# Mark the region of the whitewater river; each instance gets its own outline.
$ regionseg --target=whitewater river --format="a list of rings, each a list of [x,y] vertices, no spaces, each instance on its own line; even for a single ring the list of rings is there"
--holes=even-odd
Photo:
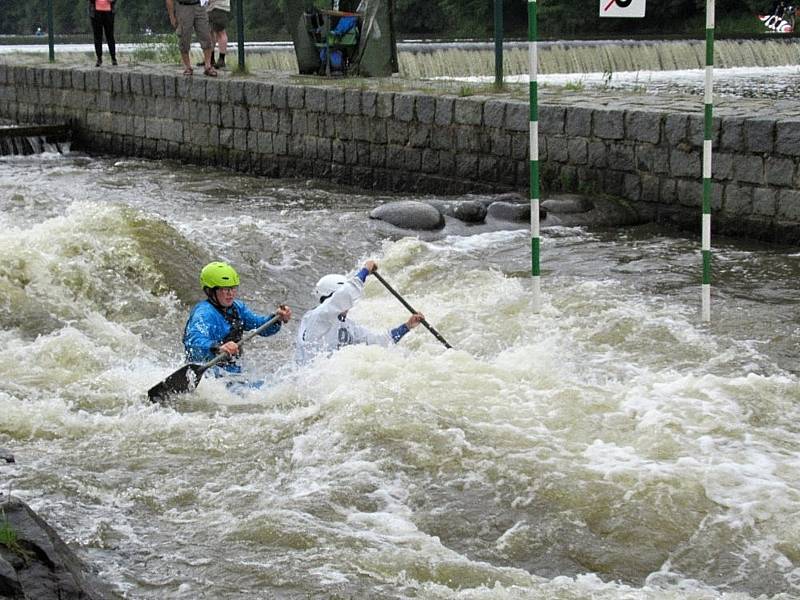
[[[72,154],[0,158],[0,343],[0,445],[15,452],[17,465],[0,465],[0,484],[30,503],[121,595],[136,599],[409,598],[444,599],[735,599],[800,597],[800,393],[797,343],[800,251],[716,239],[712,325],[699,322],[699,244],[696,236],[652,228],[593,231],[576,228],[543,231],[543,309],[532,312],[528,231],[450,228],[425,240],[391,234],[365,216],[383,197],[301,181],[274,181],[172,163],[96,158]],[[260,311],[287,301],[299,317],[313,302],[310,289],[321,274],[353,269],[368,257],[379,260],[382,273],[456,348],[448,351],[421,326],[394,348],[352,347],[298,370],[290,366],[296,320],[275,337],[254,340],[245,351],[251,374],[269,379],[267,387],[236,396],[215,380],[204,379],[197,392],[167,406],[149,404],[145,390],[183,364],[179,338],[191,303],[199,299],[198,269],[213,258],[231,261],[243,276],[240,296]],[[372,328],[392,328],[407,318],[405,309],[375,280],[351,315]]]

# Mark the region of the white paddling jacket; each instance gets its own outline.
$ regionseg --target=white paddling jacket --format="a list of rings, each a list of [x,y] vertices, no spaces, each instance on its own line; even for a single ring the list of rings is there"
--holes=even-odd
[[[399,341],[410,329],[404,324],[388,332],[374,332],[361,326],[341,315],[352,308],[357,300],[363,296],[364,281],[368,273],[366,269],[362,269],[356,275],[349,279],[337,290],[321,304],[304,315],[298,329],[295,356],[295,361],[299,364],[304,364],[312,360],[316,354],[329,354],[341,347],[353,344],[368,344],[388,346]]]

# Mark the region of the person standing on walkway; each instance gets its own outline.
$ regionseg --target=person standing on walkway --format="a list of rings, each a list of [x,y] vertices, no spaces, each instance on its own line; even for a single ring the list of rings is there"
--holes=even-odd
[[[210,34],[208,17],[205,8],[206,0],[165,0],[167,10],[170,22],[175,29],[179,39],[179,48],[184,69],[183,74],[189,76],[193,74],[189,52],[191,43],[192,31],[196,33],[199,42],[204,55],[204,75],[216,78],[217,72],[211,64],[212,43]]]
[[[114,32],[114,24],[115,0],[88,0],[88,7],[90,20],[93,33],[94,42],[96,57],[96,67],[102,66],[102,44],[104,31],[112,65],[117,65]]]
[[[207,7],[207,11],[212,42],[211,64],[217,69],[226,69],[226,56],[228,40],[228,36],[226,30],[230,14],[230,0],[209,0]],[[218,48],[218,59],[215,63],[214,56],[214,48]],[[197,65],[201,66],[202,62]]]

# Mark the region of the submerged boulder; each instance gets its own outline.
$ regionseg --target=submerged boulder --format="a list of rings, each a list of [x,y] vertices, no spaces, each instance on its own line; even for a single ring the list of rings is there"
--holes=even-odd
[[[587,197],[574,194],[560,194],[542,202],[541,206],[549,212],[557,214],[562,214],[583,213],[587,212],[595,207],[594,203]]]
[[[451,201],[443,200],[430,200],[426,202],[434,207],[443,215],[452,217],[467,223],[483,223],[487,214],[487,208],[485,204],[478,200],[455,200]]]
[[[427,203],[414,201],[399,201],[385,204],[377,207],[370,212],[369,218],[383,221],[400,228],[419,230],[434,230],[443,228],[445,223],[442,213],[436,208]]]
[[[21,600],[32,598],[39,600],[103,600],[120,598],[110,587],[95,578],[52,528],[27,505],[19,499],[0,497],[1,512],[0,527],[5,533],[0,544],[0,597]]]
[[[489,205],[488,210],[488,215],[499,220],[515,222],[525,222],[530,221],[531,215],[531,208],[530,203],[514,203],[502,201],[496,201]]]

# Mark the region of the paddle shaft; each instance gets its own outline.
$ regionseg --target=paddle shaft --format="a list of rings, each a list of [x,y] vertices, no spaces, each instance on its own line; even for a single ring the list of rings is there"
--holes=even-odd
[[[373,271],[371,274],[379,280],[386,288],[389,292],[403,304],[405,308],[413,314],[418,314],[416,310],[396,291],[392,287],[377,271]],[[428,323],[425,318],[420,321],[446,348],[451,349],[452,347],[434,327]]]

